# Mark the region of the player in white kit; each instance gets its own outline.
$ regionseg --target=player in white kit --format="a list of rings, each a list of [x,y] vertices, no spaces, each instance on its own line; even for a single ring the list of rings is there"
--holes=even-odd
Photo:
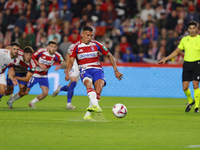
[[[11,44],[11,48],[10,50],[6,49],[0,49],[0,57],[1,55],[0,60],[0,100],[4,94],[6,90],[6,85],[7,85],[6,81],[5,72],[6,68],[7,68],[13,65],[15,61],[16,57],[17,58],[19,50],[20,50],[20,44],[17,42],[12,42]],[[17,85],[18,83],[16,79],[17,78],[14,78],[11,74],[10,76],[12,81],[14,85]],[[7,73],[10,74],[10,72]]]
[[[73,110],[76,108],[76,107],[72,105],[71,101],[73,96],[74,90],[74,89],[76,86],[76,85],[80,78],[79,72],[78,65],[76,60],[74,60],[73,66],[71,70],[70,71],[70,83],[67,85],[63,86],[63,87],[59,85],[57,89],[54,92],[52,96],[54,97],[61,91],[65,91],[69,92],[67,94],[67,104],[66,109]],[[70,52],[74,45],[75,44],[73,44],[69,47],[68,52],[66,56],[66,67],[68,64],[69,60]]]

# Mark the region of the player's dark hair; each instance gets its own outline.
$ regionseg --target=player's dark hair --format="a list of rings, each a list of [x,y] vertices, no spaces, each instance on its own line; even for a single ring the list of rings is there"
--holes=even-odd
[[[48,42],[48,45],[53,44],[58,45],[58,43],[54,40],[52,40]]]
[[[11,46],[15,46],[20,47],[20,44],[17,42],[13,42],[12,41]]]
[[[88,31],[93,32],[93,28],[89,26],[84,26],[82,29],[82,31]]]
[[[24,49],[24,53],[29,53],[33,54],[34,52],[33,48],[29,46],[26,46]]]
[[[188,29],[190,25],[195,25],[193,26],[197,27],[197,22],[195,21],[190,21],[187,26],[188,26]]]

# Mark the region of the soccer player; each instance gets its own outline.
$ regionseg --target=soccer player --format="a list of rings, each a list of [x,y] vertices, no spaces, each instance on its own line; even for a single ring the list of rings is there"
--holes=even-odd
[[[0,49],[0,57],[1,55],[0,60],[0,101],[1,99],[4,94],[6,90],[6,84],[7,86],[6,80],[5,73],[4,73],[6,69],[7,68],[13,65],[15,61],[16,57],[17,58],[20,47],[20,44],[17,42],[13,42],[12,41],[10,50],[6,49]],[[18,83],[16,79],[12,76],[12,72],[8,72],[8,73],[14,85],[17,85]]]
[[[189,35],[185,37],[182,38],[177,48],[168,56],[159,61],[158,64],[164,63],[168,60],[175,57],[176,56],[183,50],[185,51],[183,67],[182,80],[182,82],[183,90],[189,102],[187,104],[187,108],[186,106],[185,112],[189,112],[191,109],[192,105],[196,104],[195,105],[194,113],[199,113],[199,105],[200,91],[199,87],[200,73],[200,48],[199,43],[200,39],[200,35],[197,34],[198,29],[197,27],[197,23],[194,21],[192,21],[188,23],[188,29]],[[191,96],[191,92],[189,88],[189,85],[190,81],[193,81],[194,95],[194,101],[193,98]]]
[[[100,65],[99,58],[99,52],[100,52],[107,57],[110,61],[114,69],[115,75],[118,80],[120,80],[123,78],[123,74],[122,74],[118,71],[116,63],[114,58],[107,48],[100,43],[94,40],[92,40],[93,34],[93,29],[89,26],[85,26],[82,28],[81,35],[81,40],[76,43],[71,51],[70,56],[69,62],[68,66],[66,70],[66,74],[65,79],[68,81],[70,78],[70,71],[73,65],[74,60],[76,59],[79,66],[81,80],[85,86],[86,87],[88,96],[90,100],[89,106],[85,115],[83,119],[89,121],[95,121],[95,120],[91,118],[91,112],[95,112],[100,113],[103,112],[98,103],[98,100],[100,100],[101,92],[106,83],[102,66]],[[93,87],[94,84],[94,89]]]
[[[78,65],[75,59],[73,65],[73,66],[71,70],[70,71],[70,82],[69,84],[62,87],[59,85],[57,89],[54,92],[52,96],[54,97],[61,91],[68,91],[67,96],[67,104],[66,109],[73,110],[76,108],[76,107],[71,104],[72,96],[73,98],[74,89],[76,86],[76,85],[80,78],[79,73]],[[74,45],[75,44],[73,44],[69,47],[68,52],[66,56],[66,67],[67,67],[69,60],[70,52]],[[59,69],[58,67],[57,69]]]
[[[15,74],[16,79],[18,80],[19,86],[20,91],[11,96],[9,100],[7,101],[8,107],[9,109],[13,109],[12,103],[16,100],[20,98],[25,95],[25,94],[27,87],[27,83],[30,79],[32,76],[33,72],[34,72],[37,65],[37,63],[33,57],[32,59],[32,53],[33,55],[34,51],[31,46],[26,46],[24,49],[19,51],[18,56],[15,63],[14,64],[12,68],[10,68]],[[12,94],[14,87],[14,85],[10,78],[8,76],[7,81],[7,86],[6,95]],[[29,71],[28,69],[29,67]]]
[[[37,83],[39,83],[41,90],[42,88],[42,93],[40,94],[31,101],[30,100],[29,106],[34,109],[36,108],[35,105],[35,103],[40,101],[44,99],[48,94],[49,88],[49,84],[47,74],[49,69],[56,61],[61,63],[61,67],[59,68],[65,68],[66,66],[66,64],[64,60],[61,55],[57,52],[58,44],[56,41],[52,40],[50,41],[49,42],[47,48],[42,48],[37,51],[33,54],[33,56],[36,60],[38,62],[38,66],[36,68],[32,77],[28,83],[27,85],[27,89],[26,94],[28,94],[28,93],[33,86]]]

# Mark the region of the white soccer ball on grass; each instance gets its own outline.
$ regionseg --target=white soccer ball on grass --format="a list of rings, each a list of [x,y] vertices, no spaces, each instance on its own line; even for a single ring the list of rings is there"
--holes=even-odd
[[[118,103],[114,105],[112,109],[113,114],[117,117],[120,118],[122,118],[126,116],[127,112],[127,110],[126,106],[120,103]]]

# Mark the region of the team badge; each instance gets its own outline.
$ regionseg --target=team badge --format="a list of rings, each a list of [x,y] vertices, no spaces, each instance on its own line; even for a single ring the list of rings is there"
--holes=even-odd
[[[91,45],[91,50],[94,51],[94,47],[92,46]]]

